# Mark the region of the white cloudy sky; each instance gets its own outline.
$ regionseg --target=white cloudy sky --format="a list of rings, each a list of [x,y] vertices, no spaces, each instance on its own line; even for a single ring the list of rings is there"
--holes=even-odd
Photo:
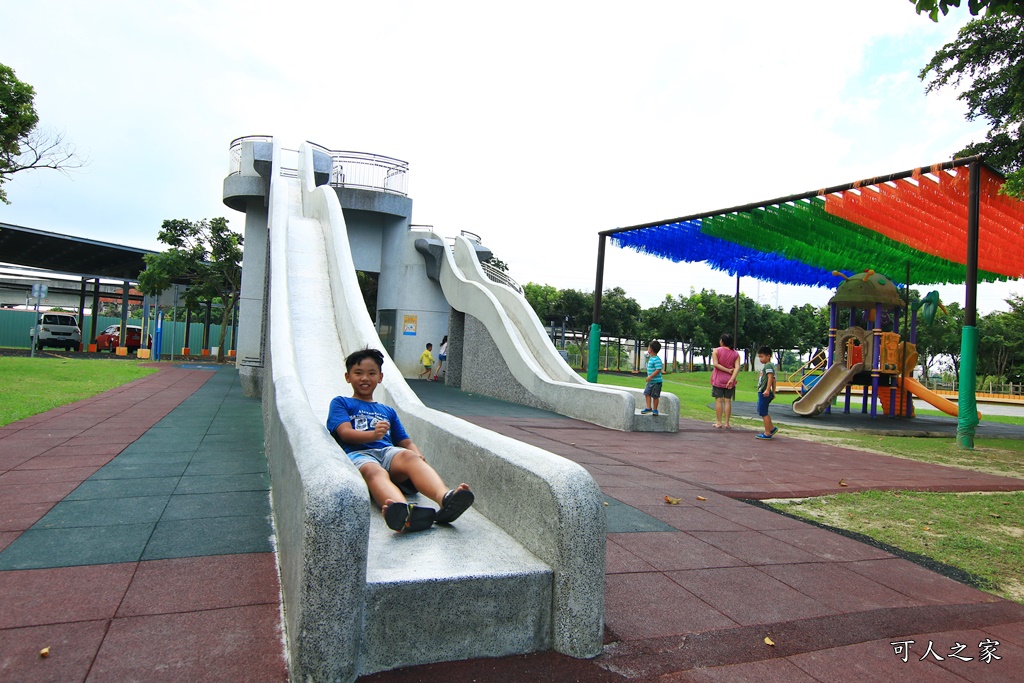
[[[409,161],[414,223],[431,224],[444,236],[472,230],[510,267],[515,279],[588,290],[594,286],[598,231],[777,197],[940,161],[984,133],[982,124],[968,124],[953,91],[926,96],[916,73],[969,17],[961,10],[937,24],[916,15],[908,0],[675,2],[404,2],[179,0],[169,3],[0,0],[0,60],[34,87],[42,125],[64,131],[91,163],[68,178],[53,172],[20,174],[6,186],[12,205],[0,207],[0,221],[155,250],[162,219],[224,216],[241,232],[245,218],[221,202],[230,140],[250,133],[278,135],[288,148],[308,139],[330,148],[380,153]],[[736,280],[700,265],[674,264],[610,247],[604,287],[621,286],[645,307],[694,288],[733,292]],[[824,304],[830,291],[742,281],[743,292],[770,305]],[[1015,283],[981,287],[980,310],[1005,309],[1002,298],[1022,288]],[[945,301],[963,300],[963,287],[941,288]]]

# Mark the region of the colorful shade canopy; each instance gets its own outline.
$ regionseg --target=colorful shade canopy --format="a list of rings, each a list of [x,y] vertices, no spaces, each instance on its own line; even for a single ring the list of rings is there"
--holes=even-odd
[[[966,278],[969,169],[949,162],[877,179],[746,206],[608,232],[616,245],[679,262],[706,262],[710,267],[736,275],[785,284],[835,287],[834,269],[850,274],[870,268],[902,282],[908,267],[914,284],[964,283]],[[979,221],[978,279],[987,282],[1024,277],[1024,202],[997,193],[1004,179],[994,170],[982,164]]]

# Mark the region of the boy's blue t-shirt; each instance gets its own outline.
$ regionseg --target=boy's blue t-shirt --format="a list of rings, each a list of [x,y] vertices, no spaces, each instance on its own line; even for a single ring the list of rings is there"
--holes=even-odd
[[[652,355],[654,356],[649,356],[647,364],[647,375],[649,376],[656,371],[663,369],[663,365],[662,361],[658,355]],[[663,378],[661,372],[657,376],[650,380],[653,383],[659,383],[663,382]]]
[[[347,453],[390,447],[410,438],[403,426],[395,410],[389,406],[375,402],[367,402],[348,397],[338,396],[332,400],[327,421],[327,429]],[[335,430],[343,421],[347,421],[358,431],[373,431],[377,423],[382,420],[390,422],[390,429],[383,439],[363,444],[348,444],[341,442],[335,434]]]

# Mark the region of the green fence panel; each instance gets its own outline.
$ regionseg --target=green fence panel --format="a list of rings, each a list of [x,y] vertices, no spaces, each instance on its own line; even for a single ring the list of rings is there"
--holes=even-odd
[[[0,346],[14,348],[30,348],[30,331],[36,320],[36,312],[7,309],[0,309]],[[163,327],[162,355],[180,355],[184,344],[186,323],[182,321],[174,322],[165,320]],[[79,321],[82,331],[83,346],[87,350],[90,343],[109,326],[120,323],[120,317],[98,316],[96,326],[96,334],[92,335],[91,316],[87,315]],[[203,347],[203,323],[194,321],[189,327],[189,345],[192,353],[198,355]],[[209,347],[216,347],[219,341],[221,325],[217,324],[210,324]],[[229,326],[224,345],[226,349],[234,348],[233,331]],[[142,321],[138,319],[129,319],[128,325],[140,325]],[[155,321],[151,321],[150,334],[155,337]]]

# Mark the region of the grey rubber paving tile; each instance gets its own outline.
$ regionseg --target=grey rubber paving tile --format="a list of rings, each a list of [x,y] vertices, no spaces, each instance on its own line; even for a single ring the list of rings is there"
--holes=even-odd
[[[160,520],[177,520],[215,517],[252,516],[270,516],[269,492],[264,491],[236,491],[172,496]]]
[[[174,492],[180,481],[180,477],[155,477],[153,478],[123,479],[91,479],[84,482],[68,495],[64,500],[69,501],[94,499],[121,498],[139,496],[152,496],[169,495]]]
[[[186,464],[191,461],[195,453],[194,449],[187,451],[147,452],[140,450],[135,450],[123,452],[113,461],[106,466],[109,468],[115,468],[120,466],[135,465],[164,464]]]
[[[64,501],[58,504],[33,527],[40,529],[111,526],[139,523],[156,522],[163,512],[171,495],[157,496]]]
[[[271,537],[273,532],[269,517],[261,518],[251,517],[224,517],[163,521],[158,523],[141,559],[148,560],[239,553],[273,552]]]
[[[256,459],[246,457],[235,459],[194,459],[182,473],[188,476],[213,475],[231,475],[266,472],[266,461],[261,462]]]
[[[99,470],[91,479],[129,479],[163,477],[179,477],[184,474],[189,464],[187,461],[166,463],[157,462],[153,463],[133,463],[122,464],[116,461]]]
[[[651,532],[674,531],[673,527],[635,508],[607,496],[604,496],[607,521],[607,533]]]
[[[174,494],[190,494],[238,491],[268,491],[270,487],[270,477],[266,472],[227,475],[184,476],[179,479]]]
[[[0,554],[0,571],[134,562],[140,559],[154,528],[154,523],[48,529],[33,528],[26,531]]]

